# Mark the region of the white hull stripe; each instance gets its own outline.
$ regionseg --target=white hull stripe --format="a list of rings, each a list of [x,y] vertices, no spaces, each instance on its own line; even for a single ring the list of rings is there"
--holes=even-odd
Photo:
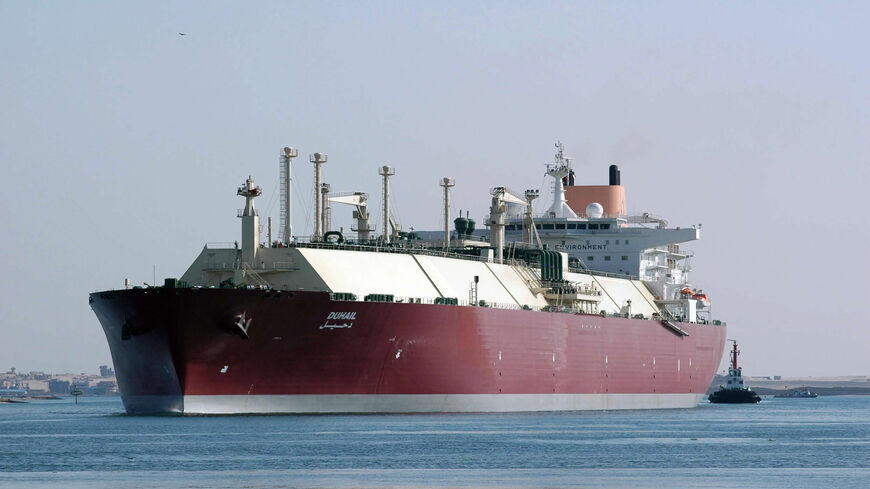
[[[703,395],[695,393],[652,394],[510,394],[382,395],[184,395],[183,400],[183,413],[188,414],[328,413],[412,413],[435,412],[511,412],[601,410],[691,408],[697,406]]]

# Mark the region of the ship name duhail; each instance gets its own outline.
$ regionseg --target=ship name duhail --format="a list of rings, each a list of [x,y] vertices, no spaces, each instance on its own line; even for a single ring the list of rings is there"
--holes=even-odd
[[[350,329],[353,325],[353,321],[356,320],[356,311],[352,312],[330,312],[327,317],[326,322],[320,326],[320,329]],[[330,323],[330,320],[341,321],[348,320],[352,321],[350,323]]]

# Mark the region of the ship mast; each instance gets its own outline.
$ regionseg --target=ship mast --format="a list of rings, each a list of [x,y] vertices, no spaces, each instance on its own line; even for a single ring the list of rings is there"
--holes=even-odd
[[[379,173],[383,178],[383,204],[384,208],[383,213],[384,239],[384,243],[389,243],[391,240],[390,226],[391,222],[389,206],[390,205],[389,192],[389,178],[395,174],[394,168],[384,165],[379,168]]]
[[[292,236],[292,159],[298,156],[298,149],[291,147],[284,147],[281,159],[281,215],[280,213],[282,234],[281,241],[284,243],[290,243]]]
[[[320,197],[322,180],[322,165],[327,162],[327,155],[322,153],[315,153],[310,155],[309,161],[315,165],[315,226],[313,240],[318,241],[322,238],[323,230],[322,201]]]
[[[455,185],[455,181],[451,178],[447,177],[443,177],[440,182],[440,186],[444,187],[444,197],[443,201],[444,209],[444,247],[445,251],[448,251],[450,243],[450,229],[449,222],[450,210],[449,189]]]
[[[728,341],[732,341],[733,345],[732,353],[731,354],[732,358],[731,359],[732,369],[736,370],[738,367],[738,357],[739,351],[738,349],[736,340],[730,340]]]
[[[548,212],[550,216],[561,218],[577,218],[576,213],[571,209],[566,200],[563,179],[572,173],[570,162],[571,158],[564,157],[564,145],[560,142],[556,143],[557,152],[554,160],[554,164],[548,164],[546,174],[554,178],[553,191],[554,191],[553,202]]]
[[[238,215],[242,220],[242,262],[247,264],[252,267],[256,262],[256,257],[259,246],[259,217],[254,205],[254,199],[263,193],[260,187],[255,187],[253,179],[249,176],[244,185],[238,188],[237,195],[242,196],[246,198],[246,204],[244,210],[239,211]]]

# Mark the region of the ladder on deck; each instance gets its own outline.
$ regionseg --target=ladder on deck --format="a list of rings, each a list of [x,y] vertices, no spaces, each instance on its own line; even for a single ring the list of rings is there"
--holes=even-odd
[[[548,287],[544,287],[538,274],[531,268],[523,262],[517,261],[512,261],[511,266],[534,294],[546,291]]]
[[[249,264],[243,261],[242,266],[242,270],[244,271],[245,277],[251,277],[256,284],[257,285],[268,287],[271,287],[271,284],[263,278],[251,268]]]

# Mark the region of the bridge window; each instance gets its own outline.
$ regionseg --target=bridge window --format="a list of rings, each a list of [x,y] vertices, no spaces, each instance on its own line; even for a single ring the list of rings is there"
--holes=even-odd
[[[553,230],[554,228],[554,224],[544,224],[542,225],[544,230]]]
[[[626,261],[628,260],[628,256],[623,255],[621,258],[621,260]]]
[[[587,225],[584,223],[579,223],[581,224],[577,224],[577,229],[578,229],[582,230],[587,228]]]
[[[594,260],[594,256],[587,256],[587,261],[592,261]]]
[[[592,223],[588,224],[588,229],[592,230],[596,230],[599,229],[599,224],[597,223]]]
[[[611,256],[607,255],[609,256],[605,256],[604,259],[605,261],[609,261],[611,260]]]
[[[542,229],[542,225],[540,224],[536,224],[535,226],[537,230],[541,230]]]
[[[557,229],[566,229],[565,224],[556,224],[555,227]]]
[[[602,223],[600,226],[602,227],[600,228],[606,230],[610,228],[610,224],[608,223]]]
[[[575,223],[571,223],[567,224],[567,229],[571,230],[572,229],[577,229],[577,224]]]

